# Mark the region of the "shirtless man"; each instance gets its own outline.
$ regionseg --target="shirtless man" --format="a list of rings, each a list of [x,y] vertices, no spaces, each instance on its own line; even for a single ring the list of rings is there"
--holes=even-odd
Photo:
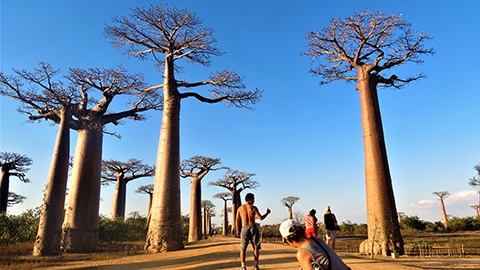
[[[241,270],[246,270],[245,262],[246,256],[246,250],[249,243],[251,243],[254,250],[255,270],[259,269],[258,265],[259,257],[259,251],[261,247],[260,234],[256,226],[255,219],[257,217],[260,221],[264,219],[269,215],[271,211],[267,207],[266,213],[263,215],[260,214],[257,207],[254,205],[255,199],[254,194],[248,193],[245,197],[245,203],[238,208],[236,218],[236,235],[242,239],[240,244],[241,248],[240,255],[241,266]],[[241,228],[241,231],[238,229]]]

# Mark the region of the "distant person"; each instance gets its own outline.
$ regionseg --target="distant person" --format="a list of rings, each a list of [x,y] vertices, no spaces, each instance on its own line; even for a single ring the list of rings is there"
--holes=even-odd
[[[315,217],[316,211],[315,209],[311,209],[309,212],[309,214],[304,217],[305,229],[306,238],[315,237],[318,235],[318,223],[317,225],[318,220],[316,216]]]
[[[330,206],[326,206],[325,211],[324,217],[324,221],[326,233],[326,242],[331,248],[333,251],[335,248],[335,244],[337,233],[338,227],[338,223],[335,215],[331,211]]]
[[[350,269],[342,260],[322,239],[315,237],[307,238],[304,229],[291,219],[289,219],[280,224],[279,230],[284,243],[292,247],[297,248],[297,252],[296,257],[303,270],[348,270]]]
[[[236,218],[236,234],[240,239],[240,245],[241,249],[240,252],[241,270],[246,270],[245,262],[246,256],[246,250],[249,243],[251,243],[254,250],[254,256],[255,264],[254,269],[259,270],[258,264],[259,260],[259,252],[261,248],[261,243],[260,234],[258,229],[256,225],[255,218],[258,218],[260,221],[264,219],[269,215],[271,211],[267,207],[266,213],[263,215],[260,214],[257,207],[254,206],[255,198],[254,194],[248,193],[245,197],[245,203],[238,208]],[[238,229],[241,228],[241,231]]]

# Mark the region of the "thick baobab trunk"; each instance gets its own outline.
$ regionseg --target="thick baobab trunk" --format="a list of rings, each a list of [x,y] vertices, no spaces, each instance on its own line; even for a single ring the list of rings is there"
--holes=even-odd
[[[236,228],[236,217],[238,208],[241,206],[240,192],[236,191],[234,191],[232,195],[232,228],[231,232],[234,236],[237,229],[239,230],[242,228]]]
[[[201,226],[202,226],[201,209],[201,182],[199,178],[193,178],[191,184],[190,212],[189,233],[188,238],[188,242],[194,242],[200,240],[202,235]]]
[[[9,172],[5,170],[6,169],[2,166],[1,176],[0,183],[0,213],[6,213],[7,209],[8,202],[9,182]]]
[[[68,200],[63,227],[62,244],[65,252],[91,252],[97,250],[99,205],[100,199],[101,173],[102,147],[103,133],[101,129],[85,129],[79,130],[78,135],[77,144],[71,178],[71,182],[68,194]]]
[[[42,206],[37,236],[34,245],[33,256],[39,256],[52,255],[61,253],[60,247],[65,204],[66,189],[68,174],[70,151],[70,128],[69,124],[71,115],[69,110],[65,109],[61,118],[57,135],[56,144],[53,153]]]
[[[113,195],[112,200],[111,219],[113,220],[117,219],[122,220],[124,220],[125,215],[126,201],[126,189],[127,183],[126,181],[122,179],[118,179],[116,182],[116,186]]]
[[[368,240],[364,241],[360,246],[360,252],[366,254],[381,254],[388,257],[392,252],[396,252],[400,254],[404,254],[404,245],[399,226],[398,221],[393,189],[389,168],[378,99],[375,78],[371,77],[368,73],[359,71],[359,79],[358,88],[360,95],[362,122],[364,140],[366,193],[367,209],[368,231]]]
[[[223,236],[227,236],[228,224],[228,219],[227,206],[227,202],[228,201],[224,200],[223,209],[223,217],[222,234]]]
[[[181,230],[180,186],[180,97],[174,81],[173,70],[173,60],[167,60],[165,66],[164,89],[164,104],[156,167],[154,182],[154,192],[150,219],[145,247],[146,252],[161,252],[178,250],[184,248],[183,237]]]

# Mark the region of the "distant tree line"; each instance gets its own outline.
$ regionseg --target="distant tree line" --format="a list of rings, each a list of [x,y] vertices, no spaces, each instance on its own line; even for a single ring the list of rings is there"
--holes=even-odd
[[[111,219],[105,216],[99,216],[99,243],[114,243],[136,241],[144,241],[147,232],[146,223],[147,217],[139,215],[137,212],[132,212],[125,220],[117,219]],[[6,246],[12,244],[30,242],[34,242],[38,228],[40,216],[40,208],[30,209],[19,215],[10,215],[0,214],[0,246]],[[404,216],[399,221],[402,231],[412,233],[449,232],[472,231],[476,231],[480,230],[480,218],[476,217],[451,217],[448,222],[448,226],[445,230],[443,222],[439,221],[433,222],[421,220],[418,216]],[[368,232],[366,223],[353,223],[348,220],[339,225],[339,236],[367,236]],[[279,238],[279,224],[273,225],[260,225],[263,238]],[[182,215],[181,224],[181,228],[183,240],[187,242],[189,227],[189,215]],[[319,237],[324,234],[323,227],[320,223],[319,230]],[[221,228],[212,228],[215,230],[221,231]]]

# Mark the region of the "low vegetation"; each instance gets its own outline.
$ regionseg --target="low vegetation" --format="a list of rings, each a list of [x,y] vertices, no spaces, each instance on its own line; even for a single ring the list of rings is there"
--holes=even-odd
[[[57,256],[35,257],[31,255],[38,227],[39,209],[30,209],[19,215],[0,215],[0,269],[21,270],[60,265],[70,261],[87,260],[104,260],[142,253],[146,234],[146,218],[135,213],[131,213],[125,220],[112,220],[103,216],[99,216],[99,241],[98,250],[92,253],[74,254],[65,253]],[[475,255],[480,255],[480,218],[467,217],[463,218],[454,217],[449,219],[446,230],[442,222],[430,222],[421,220],[416,216],[406,216],[401,219],[400,223],[405,241],[405,249],[406,255],[428,257],[437,256],[460,257]],[[367,225],[354,223],[348,221],[341,223],[336,249],[343,252],[356,253],[359,245],[367,236]],[[278,231],[278,225],[263,225],[261,229],[264,242],[282,242]],[[185,242],[188,234],[188,216],[182,216],[182,230]],[[215,229],[217,233],[221,231],[220,227]],[[320,228],[319,235],[324,233]]]

